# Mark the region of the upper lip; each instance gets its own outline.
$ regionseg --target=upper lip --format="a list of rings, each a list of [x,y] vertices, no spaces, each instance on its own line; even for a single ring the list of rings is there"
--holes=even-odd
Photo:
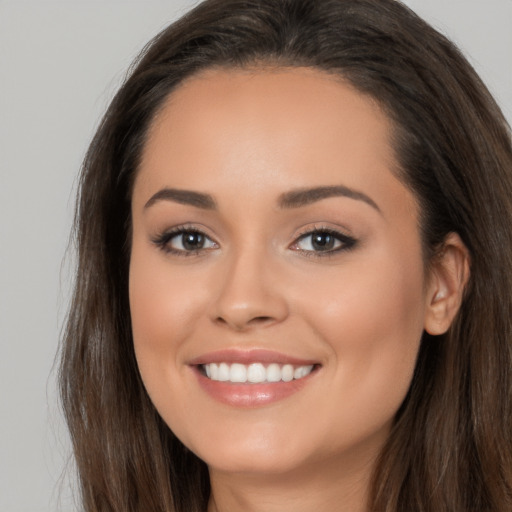
[[[318,360],[306,359],[297,357],[275,351],[264,349],[224,349],[203,354],[189,361],[188,365],[203,365],[211,363],[238,363],[242,364],[263,363],[291,364],[297,366],[305,366],[318,364]]]

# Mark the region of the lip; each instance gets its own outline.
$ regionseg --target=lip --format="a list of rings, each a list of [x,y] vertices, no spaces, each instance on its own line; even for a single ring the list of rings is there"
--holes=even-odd
[[[319,364],[319,360],[305,359],[296,357],[279,352],[262,349],[248,349],[244,350],[238,349],[226,349],[203,354],[189,361],[188,364],[194,366],[212,363],[222,363],[220,362],[232,363],[249,364],[259,362],[266,364],[276,363],[279,364],[291,364],[296,366],[315,365]]]
[[[204,354],[193,359],[188,363],[192,370],[201,389],[216,401],[233,407],[244,408],[254,408],[272,404],[299,392],[314,379],[320,366],[319,361],[304,359],[273,351],[258,349],[241,350],[227,349]],[[215,381],[206,377],[200,368],[201,365],[221,362],[247,364],[258,362],[265,364],[275,363],[282,364],[291,364],[297,366],[315,365],[315,367],[311,373],[305,377],[287,382],[282,381],[274,383],[236,383]]]

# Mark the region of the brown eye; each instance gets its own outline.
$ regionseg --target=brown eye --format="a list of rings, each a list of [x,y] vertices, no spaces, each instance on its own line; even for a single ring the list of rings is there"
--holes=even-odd
[[[198,231],[190,230],[183,230],[174,234],[170,234],[165,244],[168,250],[179,252],[195,252],[208,249],[216,248],[217,244],[204,234]]]
[[[336,240],[334,236],[328,233],[323,232],[319,232],[311,235],[311,244],[314,250],[319,251],[324,251],[331,250],[335,248]]]
[[[198,253],[204,250],[214,249],[218,247],[216,243],[203,233],[199,231],[191,229],[177,229],[163,234],[152,241],[165,252],[183,255]]]
[[[203,248],[205,244],[205,237],[203,234],[196,232],[185,232],[175,238],[181,237],[181,246],[184,250],[191,251],[197,250]]]
[[[329,230],[315,230],[301,236],[293,246],[294,249],[308,253],[332,253],[349,249],[356,244],[356,240],[353,238],[343,234]]]

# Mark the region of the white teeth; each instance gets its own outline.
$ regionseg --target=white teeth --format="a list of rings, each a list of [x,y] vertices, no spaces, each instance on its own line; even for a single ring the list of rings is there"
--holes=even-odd
[[[230,380],[230,370],[229,366],[225,363],[221,363],[218,367],[218,377],[216,380],[222,381],[226,381]],[[214,379],[214,377],[211,378]]]
[[[242,364],[235,363],[231,365],[229,373],[229,381],[236,383],[243,383],[247,381],[247,367]],[[221,363],[224,364],[226,363]]]
[[[247,380],[252,383],[258,383],[266,381],[266,371],[264,366],[260,363],[254,363],[249,366],[247,372]]]
[[[266,380],[269,382],[277,382],[281,381],[281,368],[279,364],[273,363],[267,367],[267,373]]]
[[[294,369],[292,365],[288,364],[284,365],[281,371],[282,373],[282,380],[285,382],[290,382],[294,377]]]
[[[303,367],[299,367],[295,368],[294,373],[294,379],[299,379],[305,376],[309,373],[308,367],[307,367],[301,366]]]
[[[208,378],[215,381],[239,383],[244,383],[281,382],[289,382],[295,379],[300,379],[308,375],[313,369],[313,365],[298,366],[296,367],[290,364],[281,365],[276,363],[271,363],[266,367],[261,363],[254,363],[247,365],[237,363],[229,364],[224,362],[219,364],[213,363],[203,365],[204,370]]]

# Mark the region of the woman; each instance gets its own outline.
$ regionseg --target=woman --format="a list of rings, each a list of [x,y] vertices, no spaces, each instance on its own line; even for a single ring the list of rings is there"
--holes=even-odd
[[[75,293],[67,325],[62,363],[62,397],[72,435],[85,510],[196,511],[274,510],[421,511],[504,511],[512,509],[511,376],[512,153],[509,128],[483,84],[454,46],[395,0],[208,0],[157,36],[146,48],[108,110],[85,159],[81,179],[76,228],[79,257]]]

